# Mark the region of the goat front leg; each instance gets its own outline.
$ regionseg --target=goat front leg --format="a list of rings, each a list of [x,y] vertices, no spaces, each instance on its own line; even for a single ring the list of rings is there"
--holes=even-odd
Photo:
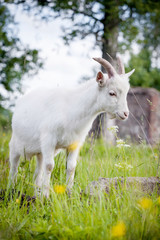
[[[42,181],[43,167],[43,163],[42,154],[38,153],[40,154],[37,154],[37,164],[36,169],[34,175],[34,179],[36,187],[35,188],[35,193],[36,193],[40,194],[39,193],[41,189],[40,189],[42,186]]]
[[[68,188],[69,191],[72,187],[74,182],[75,169],[77,164],[77,159],[79,151],[79,147],[75,148],[77,149],[71,150],[67,150],[67,170],[66,181]]]
[[[51,174],[53,170],[54,166],[54,153],[53,149],[47,149],[43,152],[42,153],[42,160],[43,158],[42,166],[43,170],[42,179],[42,183],[41,181],[43,196],[44,194],[47,198],[49,197],[50,181]]]

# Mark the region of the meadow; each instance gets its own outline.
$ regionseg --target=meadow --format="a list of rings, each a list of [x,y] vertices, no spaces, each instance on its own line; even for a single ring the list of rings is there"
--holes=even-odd
[[[0,239],[13,239],[17,240],[22,239],[67,239],[108,239],[131,239],[135,240],[146,239],[160,240],[160,198],[155,191],[152,195],[148,195],[140,191],[134,191],[134,189],[123,189],[112,191],[109,196],[103,192],[96,196],[92,197],[81,193],[91,181],[96,181],[100,177],[142,176],[141,177],[159,176],[159,146],[152,147],[148,146],[144,143],[129,146],[119,142],[117,146],[107,146],[103,140],[98,140],[88,139],[80,151],[75,177],[75,182],[72,193],[69,197],[65,190],[65,181],[66,175],[65,170],[66,166],[65,157],[65,153],[60,153],[55,160],[55,167],[52,174],[50,191],[51,193],[49,199],[38,198],[28,206],[25,200],[21,206],[21,195],[18,197],[18,190],[21,194],[25,193],[28,196],[34,196],[34,182],[32,180],[36,164],[36,159],[34,158],[30,161],[25,161],[22,157],[20,163],[19,170],[15,187],[16,191],[12,198],[5,197],[4,200],[0,199]],[[0,189],[7,189],[9,169],[9,145],[10,133],[2,132],[0,138]]]

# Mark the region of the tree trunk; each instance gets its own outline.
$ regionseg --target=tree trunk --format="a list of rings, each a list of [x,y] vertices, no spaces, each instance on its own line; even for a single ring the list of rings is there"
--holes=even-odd
[[[104,19],[102,20],[104,28],[104,33],[102,39],[102,57],[108,61],[115,67],[116,67],[115,60],[118,47],[118,7],[114,6],[114,13],[113,10],[113,6],[111,6],[107,3],[105,3],[105,11]],[[98,116],[94,122],[91,129],[90,134],[92,133],[94,137],[98,138],[102,137],[108,142],[113,144],[114,140],[113,134],[107,131],[107,128],[112,125],[112,126],[115,125],[115,120],[109,120],[107,119],[107,115],[108,114],[104,113]],[[103,72],[106,72],[104,68],[103,67],[101,68]]]

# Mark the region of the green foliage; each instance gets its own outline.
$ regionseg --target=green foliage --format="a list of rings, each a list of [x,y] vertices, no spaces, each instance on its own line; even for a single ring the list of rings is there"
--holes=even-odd
[[[132,0],[128,1],[124,0],[119,1],[109,0],[108,1],[104,0],[87,0],[81,1],[72,0],[68,1],[64,0],[56,0],[52,1],[44,0],[43,1],[39,0],[30,1],[30,2],[18,0],[8,0],[5,2],[10,3],[23,4],[25,10],[30,11],[34,10],[37,13],[41,14],[42,18],[48,19],[52,18],[63,17],[68,19],[72,22],[71,26],[64,26],[64,40],[68,43],[75,38],[77,38],[77,36],[82,39],[89,35],[94,35],[96,40],[96,44],[100,44],[102,48],[102,39],[107,42],[111,36],[109,36],[117,27],[117,31],[123,35],[123,40],[119,42],[123,50],[130,48],[130,44],[134,41],[137,41],[143,45],[144,43],[155,48],[159,47],[160,29],[159,31],[160,19],[160,2],[156,0],[148,1],[144,1],[142,0],[138,1]],[[46,15],[47,14],[42,10],[46,8],[54,13]]]
[[[10,110],[8,109],[6,109],[1,106],[0,107],[0,131],[4,130],[8,131],[6,130],[10,129],[11,125],[11,120],[12,114]]]
[[[152,66],[152,62],[151,60],[152,58],[151,51],[146,49],[142,49],[138,55],[131,54],[131,58],[128,64],[129,68],[128,66],[127,71],[129,71],[133,69],[134,68],[136,69],[134,73],[131,77],[131,81],[130,82],[132,86],[152,87],[157,88],[155,89],[160,90],[160,69],[156,68],[157,67],[153,68]]]
[[[21,42],[20,41],[16,36],[15,28],[16,22],[15,24],[13,16],[11,16],[9,11],[5,5],[0,5],[0,82],[3,87],[8,91],[20,90],[20,82],[24,74],[28,73],[29,74],[34,74],[37,72],[38,68],[42,66],[42,62],[38,57],[38,51],[35,49],[32,50],[26,47],[22,46]],[[3,99],[2,93],[0,96],[1,100]]]
[[[9,100],[6,93],[12,93],[15,91],[21,91],[21,82],[25,74],[31,75],[35,74],[42,65],[42,61],[39,57],[37,49],[30,49],[27,47],[23,46],[19,39],[16,35],[17,33],[16,24],[13,17],[10,13],[6,5],[0,3],[0,85],[1,89],[0,94],[0,124],[4,126],[7,110],[4,109],[4,102]]]
[[[86,142],[81,150],[76,172],[75,183],[71,197],[66,194],[58,194],[54,192],[53,187],[55,182],[61,185],[65,185],[65,157],[63,153],[57,156],[55,160],[55,167],[51,179],[51,194],[49,199],[44,201],[39,197],[35,203],[31,203],[28,209],[26,201],[20,207],[20,197],[16,193],[10,201],[0,201],[0,238],[5,240],[14,239],[18,240],[43,239],[93,239],[105,239],[109,240],[118,238],[112,237],[113,226],[117,226],[119,220],[123,222],[126,229],[123,236],[118,239],[160,239],[160,223],[159,219],[160,213],[160,199],[155,192],[150,196],[132,188],[128,190],[120,187],[116,190],[111,191],[109,196],[104,193],[101,193],[93,198],[79,193],[92,181],[98,180],[99,177],[138,176],[157,176],[158,168],[158,148],[151,148],[143,144],[126,148],[108,147],[102,140],[96,141]],[[34,192],[34,184],[32,179],[35,168],[35,157],[29,162],[21,158],[17,180],[15,187],[17,191],[33,196]],[[7,180],[9,171],[8,152],[8,145],[10,134],[3,133],[0,138],[0,189],[5,189],[7,186]],[[151,206],[146,209],[138,203],[143,199],[149,201]],[[127,166],[131,164],[132,168],[122,167],[124,168],[117,167],[118,162],[123,166]]]
[[[39,13],[42,18],[50,20],[49,19],[60,17],[70,20],[68,24],[63,25],[63,38],[68,45],[73,40],[78,38],[83,39],[90,35],[95,36],[95,44],[98,44],[102,50],[102,56],[109,60],[106,51],[114,58],[117,52],[121,52],[123,53],[127,50],[131,50],[132,43],[137,43],[142,50],[138,56],[131,55],[130,65],[132,68],[136,68],[136,72],[131,76],[131,82],[133,86],[140,86],[160,88],[159,79],[159,68],[151,68],[151,59],[159,59],[160,27],[160,1],[154,0],[150,1],[144,0],[137,1],[133,0],[126,1],[126,0],[119,1],[109,0],[96,0],[98,1],[90,0],[78,1],[74,0],[68,1],[64,0],[46,1],[36,0],[31,2],[16,0],[7,0],[7,3],[23,4],[25,10]],[[50,14],[46,13],[42,10],[46,9],[50,10]],[[154,57],[152,53],[152,56],[150,51],[154,52]],[[146,51],[142,49],[150,49]]]
[[[121,10],[121,21],[119,25],[119,31],[123,35],[123,39],[119,42],[120,44],[121,49],[124,51],[131,48],[131,43],[136,42],[142,49],[144,46],[153,50],[157,50],[159,46],[160,30],[159,32],[160,17],[159,19],[160,13],[160,2],[155,0],[149,1],[142,1],[144,0],[137,1],[131,0],[133,1],[122,1]]]

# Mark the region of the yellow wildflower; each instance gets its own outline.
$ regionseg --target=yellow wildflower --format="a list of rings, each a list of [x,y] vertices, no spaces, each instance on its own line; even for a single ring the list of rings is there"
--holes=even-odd
[[[6,136],[5,132],[4,134],[3,132],[3,136]]]
[[[65,193],[66,189],[66,187],[62,185],[54,185],[54,191],[59,194],[61,194]]]
[[[16,203],[19,204],[20,200],[18,199],[16,199]]]
[[[150,209],[152,207],[152,203],[153,204],[151,199],[147,198],[143,197],[145,198],[141,198],[138,202],[139,206],[144,209]]]
[[[75,150],[78,146],[78,142],[75,142],[71,144],[67,147],[68,152],[69,151],[70,152]]]
[[[119,221],[116,225],[112,227],[111,232],[111,236],[114,237],[121,237],[125,235],[126,233],[126,227],[123,221]]]
[[[160,206],[160,197],[158,197],[157,201]]]

